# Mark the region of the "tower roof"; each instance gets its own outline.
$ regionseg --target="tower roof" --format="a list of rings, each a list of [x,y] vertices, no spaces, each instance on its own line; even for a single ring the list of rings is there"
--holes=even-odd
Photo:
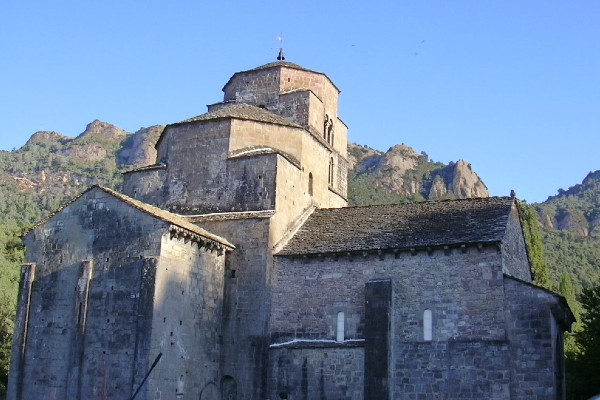
[[[216,110],[170,125],[175,125],[195,122],[222,119],[238,119],[255,121],[300,128],[303,128],[299,125],[294,123],[289,120],[278,115],[256,106],[244,103],[233,103]]]

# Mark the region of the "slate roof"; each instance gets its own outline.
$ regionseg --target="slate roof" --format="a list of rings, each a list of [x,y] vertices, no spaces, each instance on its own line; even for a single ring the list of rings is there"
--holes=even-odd
[[[213,234],[201,228],[185,219],[185,218],[167,211],[140,201],[108,188],[96,185],[83,192],[68,203],[24,233],[23,237],[34,229],[40,226],[57,214],[63,209],[69,205],[75,202],[86,193],[95,189],[101,190],[131,206],[161,220],[198,235],[210,240],[215,241],[234,250],[235,246],[222,237]]]
[[[460,244],[500,242],[503,238],[514,199],[507,197],[493,197],[487,198],[424,202],[389,205],[338,208],[334,209],[317,209],[277,255],[294,255],[345,252],[373,250],[421,248]]]
[[[296,124],[285,118],[261,108],[245,103],[234,103],[230,105],[211,112],[200,115],[171,125],[176,125],[200,121],[216,120],[233,118],[238,119],[255,121],[299,128],[303,128],[300,125]]]
[[[167,165],[164,163],[158,163],[160,164],[156,164],[148,165],[133,169],[122,172],[122,174],[126,174],[134,172],[148,171],[153,170],[166,169]]]

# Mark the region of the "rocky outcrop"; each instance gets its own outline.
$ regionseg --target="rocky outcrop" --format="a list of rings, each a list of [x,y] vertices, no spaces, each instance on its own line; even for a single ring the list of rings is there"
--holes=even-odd
[[[375,188],[388,191],[400,197],[404,197],[416,200],[422,199],[435,200],[454,198],[489,197],[489,192],[485,184],[473,170],[471,164],[463,160],[446,165],[442,163],[431,161],[425,152],[418,153],[405,144],[393,146],[385,153],[364,146],[349,144],[348,148],[350,171],[349,178],[351,191],[353,181],[367,182]]]
[[[141,166],[148,165],[155,163],[156,157],[156,152],[155,145],[165,126],[158,125],[157,125],[146,128],[142,128],[133,134],[124,144],[118,155],[118,161],[119,165]]]
[[[460,160],[453,165],[453,170],[451,173],[452,178],[449,191],[455,194],[459,198],[489,197],[489,192],[486,186],[477,174],[473,170],[471,164],[463,160]]]
[[[57,132],[51,131],[39,131],[34,133],[26,143],[26,146],[31,145],[56,142],[62,142],[64,143],[73,140]]]
[[[121,142],[129,137],[131,134],[116,126],[99,120],[95,120],[86,126],[85,131],[71,141],[70,145],[61,152],[64,156],[73,158],[92,163],[101,161],[111,157],[116,150],[121,147]]]
[[[572,232],[580,236],[596,236],[600,235],[600,171],[591,172],[583,179],[582,183],[575,185],[566,190],[558,189],[558,195],[550,197],[544,202],[536,205],[536,209],[540,218],[540,222],[544,228],[568,231]]]
[[[98,120],[94,120],[94,121],[88,124],[85,129],[76,139],[81,139],[86,138],[93,137],[101,139],[107,139],[111,141],[121,141],[131,134],[112,124]]]

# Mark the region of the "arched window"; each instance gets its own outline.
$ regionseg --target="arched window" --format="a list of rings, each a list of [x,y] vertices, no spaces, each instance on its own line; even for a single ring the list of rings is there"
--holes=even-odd
[[[329,161],[328,179],[328,183],[329,185],[333,185],[334,171],[334,161],[332,157],[331,157]]]
[[[221,398],[224,400],[237,400],[237,384],[234,378],[228,375],[227,375],[222,378],[221,383]]]
[[[337,328],[336,341],[339,342],[344,342],[345,338],[345,317],[344,312],[338,312],[337,315]]]
[[[308,194],[311,196],[313,196],[313,177],[312,173],[309,173],[308,182]]]
[[[423,313],[423,340],[426,341],[431,341],[432,339],[432,312],[430,309],[426,309]]]

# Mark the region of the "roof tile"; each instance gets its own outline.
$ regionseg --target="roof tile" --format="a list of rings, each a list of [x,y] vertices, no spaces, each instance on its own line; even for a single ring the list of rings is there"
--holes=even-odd
[[[355,251],[413,248],[474,243],[498,242],[502,241],[514,200],[508,197],[492,197],[486,198],[439,201],[330,209],[317,209],[282,250],[277,255],[291,255],[329,253]]]

